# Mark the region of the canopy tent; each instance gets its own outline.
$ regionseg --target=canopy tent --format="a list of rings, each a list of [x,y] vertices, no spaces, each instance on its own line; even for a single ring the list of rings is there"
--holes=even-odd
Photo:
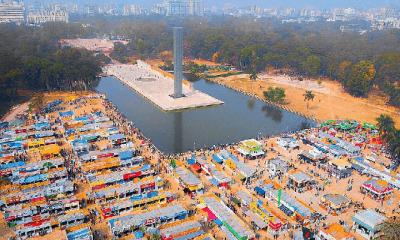
[[[363,128],[371,130],[376,130],[377,129],[376,125],[364,122],[362,125]]]

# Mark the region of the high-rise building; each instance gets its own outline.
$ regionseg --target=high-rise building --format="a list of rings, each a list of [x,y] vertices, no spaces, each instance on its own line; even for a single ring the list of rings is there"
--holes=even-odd
[[[85,8],[85,14],[89,16],[94,16],[98,14],[99,14],[99,7],[95,5],[86,5]]]
[[[36,11],[32,11],[28,13],[27,20],[28,24],[35,25],[39,25],[48,22],[68,22],[69,20],[69,15],[66,9],[62,7],[59,5],[55,5],[52,7],[44,10]]]
[[[203,5],[201,0],[168,0],[166,3],[166,10],[167,8],[166,15],[169,16],[201,16],[204,14],[204,10]]]
[[[161,4],[157,4],[152,7],[151,11],[153,14],[162,15],[166,15],[167,13],[167,3],[159,3]]]
[[[138,5],[131,4],[129,5],[124,5],[123,10],[123,14],[124,16],[135,15],[141,15],[143,13],[143,9]]]
[[[169,0],[167,4],[167,16],[187,16],[188,14],[188,2],[185,0]]]
[[[13,1],[13,2],[0,3],[0,23],[10,23],[23,24],[25,19],[24,12],[24,6],[22,2],[17,1]]]
[[[188,9],[189,15],[198,16],[203,16],[204,14],[204,10],[202,1],[198,0],[188,0]]]

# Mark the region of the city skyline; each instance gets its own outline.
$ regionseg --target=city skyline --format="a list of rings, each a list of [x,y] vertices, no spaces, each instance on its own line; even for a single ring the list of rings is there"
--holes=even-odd
[[[367,0],[363,1],[357,0],[337,0],[333,1],[323,0],[276,0],[249,0],[244,2],[236,0],[203,0],[204,4],[209,8],[215,7],[217,8],[221,8],[229,6],[241,8],[256,5],[265,8],[307,8],[322,9],[345,8],[349,7],[363,9],[385,7],[400,7],[400,2],[396,0]],[[163,0],[117,0],[112,3],[116,5],[133,4],[141,5],[146,8],[150,8],[156,4],[164,2]],[[101,0],[96,1],[92,0],[74,0],[66,2],[61,2],[58,0],[45,0],[40,2],[44,4],[52,3],[73,4],[85,5],[90,4],[100,5],[105,4],[110,4],[109,1]],[[31,4],[35,2],[35,0],[25,0],[25,4]]]

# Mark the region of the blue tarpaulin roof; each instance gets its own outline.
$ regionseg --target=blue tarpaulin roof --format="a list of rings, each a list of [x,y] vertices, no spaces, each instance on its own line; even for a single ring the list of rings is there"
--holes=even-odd
[[[144,238],[144,235],[142,231],[138,231],[134,232],[134,235],[136,239],[139,239]]]
[[[215,178],[212,178],[209,180],[213,185],[218,186],[219,184],[219,183]]]
[[[65,131],[66,135],[69,135],[76,132],[76,130],[74,129],[68,129]]]
[[[39,122],[41,123],[36,123],[34,126],[36,130],[42,130],[44,128],[49,128],[50,126],[51,125],[47,122]]]
[[[5,164],[0,165],[0,170],[3,170],[17,167],[25,165],[25,162],[21,161],[17,162],[13,162]]]
[[[265,196],[266,193],[265,190],[258,186],[257,185],[254,189],[254,191],[258,194],[262,196]]]
[[[9,123],[7,122],[0,122],[0,129],[5,128],[7,128],[9,125]]]
[[[73,146],[83,145],[87,145],[88,144],[87,140],[81,139],[75,139],[77,140],[73,140],[72,143]]]
[[[39,175],[35,175],[24,178],[19,179],[18,183],[19,182],[21,184],[28,184],[36,182],[48,180],[46,179],[48,178],[47,174],[37,174]]]
[[[142,199],[142,195],[133,195],[133,197],[132,195],[130,199],[133,201],[141,200]]]
[[[7,145],[9,148],[14,149],[21,148],[22,146],[22,141],[15,141],[13,142],[6,143],[3,145]]]
[[[141,171],[146,171],[151,169],[151,166],[148,164],[146,164],[142,166]]]
[[[64,112],[59,112],[59,116],[62,117],[66,117],[73,116],[74,112],[72,111],[68,111]]]
[[[89,228],[84,228],[67,234],[67,239],[70,240],[74,240],[89,239],[89,236],[91,236],[91,233]]]
[[[190,165],[192,165],[196,163],[196,159],[192,158],[191,158],[187,160],[187,163]]]
[[[113,141],[125,138],[125,135],[123,134],[115,134],[110,136],[109,135],[109,140]]]
[[[119,153],[119,157],[122,161],[123,160],[129,159],[133,157],[133,151],[129,150],[128,151],[124,151]]]
[[[223,159],[221,158],[216,154],[213,155],[213,160],[218,163],[220,164],[223,163]]]
[[[223,224],[221,220],[217,218],[213,221],[219,226],[222,226]]]

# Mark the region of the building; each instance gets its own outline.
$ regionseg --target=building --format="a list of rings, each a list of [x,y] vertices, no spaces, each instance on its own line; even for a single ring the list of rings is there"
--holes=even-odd
[[[198,0],[188,0],[188,11],[189,15],[194,16],[202,16],[204,14],[204,10],[202,1]]]
[[[171,0],[167,2],[167,16],[187,16],[188,14],[188,5],[187,1],[181,0]]]
[[[204,14],[204,10],[203,5],[201,0],[170,0],[166,2],[166,15],[169,16],[201,16]]]
[[[143,9],[138,5],[131,4],[129,5],[124,5],[123,10],[123,14],[124,16],[137,15],[141,15],[143,13]]]
[[[98,14],[99,14],[99,7],[95,5],[86,5],[84,11],[85,14],[89,16],[94,16]]]
[[[152,7],[151,12],[152,13],[158,15],[166,15],[167,13],[167,5],[162,3],[161,4],[157,4]]]
[[[0,23],[10,23],[23,24],[25,20],[24,10],[24,6],[22,2],[13,1],[15,2],[1,3],[0,4]]]
[[[69,19],[69,15],[67,11],[65,9],[57,8],[52,8],[54,9],[40,10],[42,11],[29,12],[28,16],[27,17],[27,23],[33,25],[38,25],[49,22],[64,22],[68,23]]]
[[[384,222],[387,218],[373,210],[369,209],[366,209],[355,214],[352,219],[353,221],[353,229],[356,233],[360,234],[363,238],[368,239],[375,239],[375,238],[378,234],[381,228],[380,224]]]

